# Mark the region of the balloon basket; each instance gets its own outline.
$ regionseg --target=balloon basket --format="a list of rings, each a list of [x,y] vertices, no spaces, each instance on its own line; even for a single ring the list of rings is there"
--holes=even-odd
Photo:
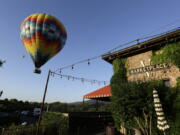
[[[36,68],[33,72],[39,74],[41,73],[41,70]]]

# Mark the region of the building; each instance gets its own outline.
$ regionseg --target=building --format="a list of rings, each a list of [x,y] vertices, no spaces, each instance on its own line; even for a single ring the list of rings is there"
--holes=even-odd
[[[131,46],[111,53],[106,54],[102,56],[102,59],[111,64],[112,64],[114,60],[118,58],[122,59],[126,59],[125,64],[126,72],[127,70],[126,74],[128,81],[142,81],[159,80],[163,80],[165,85],[168,87],[172,87],[176,86],[177,82],[176,80],[180,77],[180,71],[178,67],[180,67],[176,65],[169,62],[162,62],[158,61],[155,65],[152,60],[154,55],[161,54],[163,53],[163,48],[168,46],[175,45],[179,46],[180,44],[180,28],[178,28],[174,30],[157,36],[153,38],[146,41],[141,42],[137,42],[137,44]],[[110,86],[106,86],[104,87],[99,89],[88,94],[84,95],[84,98],[94,99],[98,100],[102,100],[111,101],[106,99],[110,99],[111,95],[111,90]],[[126,134],[126,129],[122,126],[120,130],[121,134]],[[138,130],[134,130],[135,134],[140,134]],[[107,93],[107,89],[108,87],[108,91]],[[179,57],[176,58],[179,59]],[[178,51],[180,50],[175,50]]]
[[[178,67],[169,63],[164,63],[152,64],[151,57],[154,53],[159,54],[157,53],[161,53],[161,48],[169,44],[176,43],[180,41],[180,28],[178,28],[174,30],[148,40],[120,50],[115,52],[103,55],[102,58],[104,60],[111,64],[116,58],[126,58],[126,63],[127,77],[129,81],[135,81],[139,80],[143,81],[154,80],[154,79],[163,80],[167,86],[176,86],[176,79],[180,76],[180,72]]]
[[[161,52],[161,48],[167,45],[172,43],[176,43],[180,41],[180,28],[178,28],[174,30],[158,36],[148,40],[120,50],[108,54],[102,55],[102,59],[111,64],[116,58],[125,58],[127,59],[126,63],[127,73],[127,77],[129,81],[136,81],[138,80],[145,81],[157,79],[158,80],[164,80],[165,85],[169,87],[172,86],[176,86],[176,79],[180,76],[180,72],[178,67],[169,63],[163,63],[155,64],[153,65],[151,61],[151,56],[152,56],[154,52],[159,53]],[[104,87],[89,93],[83,96],[83,98],[109,101],[111,96],[111,90],[110,86],[106,86]]]

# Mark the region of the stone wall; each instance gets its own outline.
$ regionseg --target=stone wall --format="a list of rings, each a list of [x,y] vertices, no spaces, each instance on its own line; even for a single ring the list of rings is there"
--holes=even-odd
[[[157,70],[158,71],[150,71],[141,73],[131,74],[128,72],[127,72],[127,76],[129,81],[136,81],[138,80],[145,81],[157,79],[158,80],[169,80],[170,86],[174,87],[175,85],[176,87],[176,78],[179,77],[180,77],[180,71],[176,66],[172,65],[171,64],[170,68]],[[146,66],[151,65],[151,61],[152,51],[148,51],[148,52],[143,53],[132,56],[127,58],[126,66],[128,71],[132,69],[134,69]]]

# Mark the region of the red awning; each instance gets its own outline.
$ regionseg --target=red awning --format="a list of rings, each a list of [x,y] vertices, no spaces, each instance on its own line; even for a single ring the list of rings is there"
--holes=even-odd
[[[110,86],[106,86],[97,90],[87,94],[83,96],[84,98],[95,99],[109,97],[111,96],[111,87]]]

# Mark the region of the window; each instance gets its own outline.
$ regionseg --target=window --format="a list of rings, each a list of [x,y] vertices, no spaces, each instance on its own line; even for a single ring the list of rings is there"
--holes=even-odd
[[[164,86],[169,88],[170,86],[170,80],[164,80]]]

